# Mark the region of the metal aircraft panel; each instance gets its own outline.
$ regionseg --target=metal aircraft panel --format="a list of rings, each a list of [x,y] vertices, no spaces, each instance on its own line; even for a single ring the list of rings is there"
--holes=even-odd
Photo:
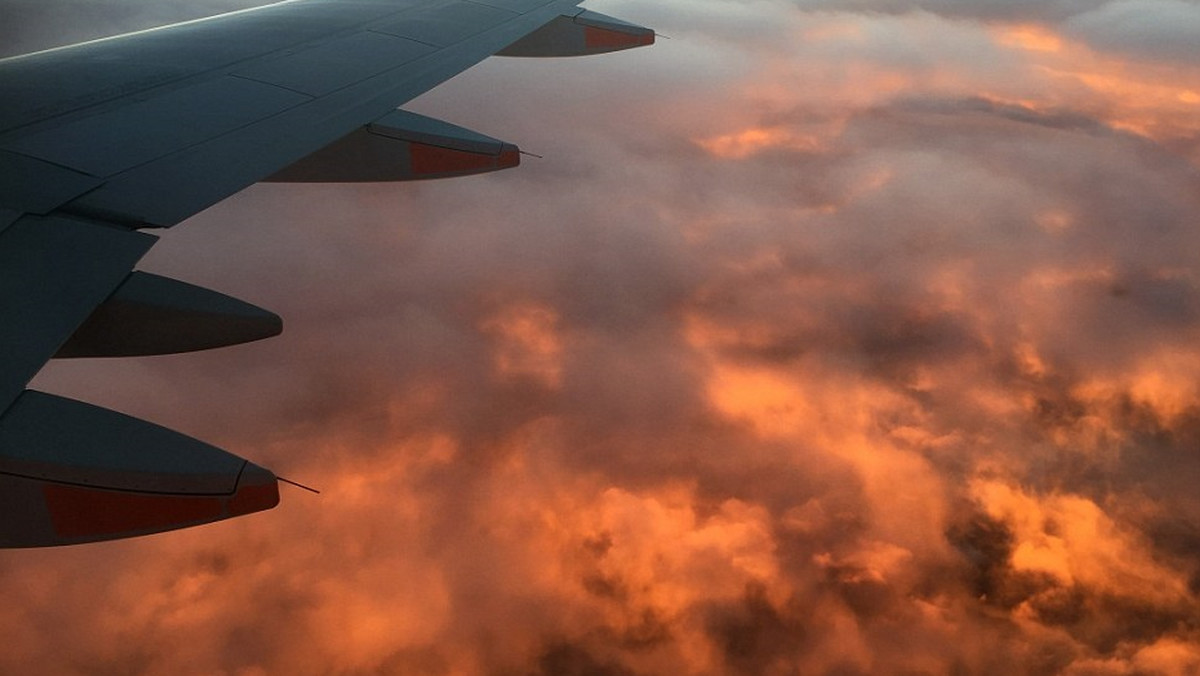
[[[477,36],[375,76],[214,139],[189,147],[114,176],[104,185],[70,204],[76,212],[142,226],[169,227],[333,142],[366,123],[381,117],[417,95],[493,54],[530,31],[575,6],[571,0],[543,4],[539,9],[509,20]],[[195,176],[206,176],[206,181],[196,181]]]
[[[442,47],[448,46],[480,33],[501,22],[516,16],[514,12],[471,2],[453,2],[433,5],[408,12],[398,19],[373,26],[374,31],[407,38]]]
[[[543,4],[543,0],[471,0],[481,4],[520,13],[527,12]],[[577,2],[572,4],[577,6]]]
[[[45,214],[103,183],[101,179],[36,159],[0,150],[0,176],[4,177],[0,182],[0,207],[13,209],[20,213]]]
[[[332,36],[381,17],[397,15],[403,10],[429,3],[418,0],[394,0],[390,2],[360,2],[353,0],[295,0],[283,3],[81,44],[0,60],[0,88],[5,98],[0,110],[0,133],[98,104],[127,97],[191,77],[225,69],[244,62]]]
[[[433,47],[412,40],[370,31],[364,31],[338,38],[320,45],[265,61],[259,61],[248,67],[236,70],[234,75],[313,96],[322,96],[367,78],[408,63],[433,51]]]
[[[35,391],[25,391],[0,420],[0,473],[35,478],[53,475],[59,480],[73,484],[121,490],[203,494],[229,494],[236,489],[238,475],[246,461],[180,433],[93,405]]]
[[[0,144],[0,148],[24,154],[100,177],[110,176],[165,155],[171,152],[230,132],[308,101],[312,97],[279,87],[230,76],[226,76],[162,93],[157,96]]]
[[[4,208],[0,208],[0,232],[19,219],[22,215],[22,211],[13,210]]]

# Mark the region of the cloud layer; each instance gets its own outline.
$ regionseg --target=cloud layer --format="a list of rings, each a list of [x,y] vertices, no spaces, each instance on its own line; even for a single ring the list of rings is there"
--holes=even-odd
[[[1197,134],[1200,79],[1185,50],[1193,2],[1127,16],[1133,3],[747,3],[597,3],[593,8],[652,24],[674,38],[646,51],[575,62],[487,62],[420,100],[413,108],[520,143],[547,158],[495,176],[405,186],[256,186],[169,233],[145,267],[232,293],[279,311],[288,325],[280,339],[211,353],[135,361],[51,364],[36,386],[111,406],[199,436],[323,489],[321,498],[286,493],[278,510],[233,522],[134,541],[0,555],[1,628],[10,638],[0,672],[303,674],[1190,674],[1200,670],[1200,454]]]

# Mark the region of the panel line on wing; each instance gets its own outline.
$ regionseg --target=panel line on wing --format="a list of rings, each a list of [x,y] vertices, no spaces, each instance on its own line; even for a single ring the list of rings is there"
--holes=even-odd
[[[120,493],[170,496],[180,494],[171,490],[148,490],[131,488],[111,487],[98,487],[93,484],[77,481],[54,479],[48,479],[34,475],[30,473],[0,469],[0,475],[21,479],[32,479],[58,485],[91,489],[100,488],[105,491]],[[225,497],[232,496],[236,491],[230,490],[226,492],[200,492],[188,493],[189,496],[202,497]]]
[[[0,145],[0,149],[14,151],[100,177],[111,176],[192,145],[206,141],[297,106],[312,99],[310,95],[297,94],[266,84],[224,76],[181,88],[147,100],[134,103],[37,133],[14,138]]]
[[[400,67],[431,52],[435,48],[400,37],[364,30],[284,55],[263,60],[236,70],[232,74],[249,80],[278,86],[313,97],[323,96],[383,72]]]
[[[404,37],[407,40],[414,43],[420,44],[435,50],[441,48],[442,46],[425,40],[409,37]],[[366,32],[395,37],[402,37],[404,36],[396,36],[391,33],[389,33],[372,28],[363,32]]]

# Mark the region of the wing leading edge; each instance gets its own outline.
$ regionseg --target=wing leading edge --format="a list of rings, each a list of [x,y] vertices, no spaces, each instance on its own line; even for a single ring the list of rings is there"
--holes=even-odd
[[[164,428],[91,405],[24,388],[50,357],[160,355],[268,338],[282,329],[278,316],[210,290],[133,269],[157,238],[143,230],[171,226],[257,181],[394,181],[455,176],[507,168],[520,163],[516,146],[396,108],[493,54],[517,56],[566,56],[602,53],[654,43],[654,31],[577,8],[578,0],[288,0],[264,7],[0,61],[0,443],[0,547],[48,546],[121,538],[192,526],[273,507],[278,501],[276,475],[235,455]]]

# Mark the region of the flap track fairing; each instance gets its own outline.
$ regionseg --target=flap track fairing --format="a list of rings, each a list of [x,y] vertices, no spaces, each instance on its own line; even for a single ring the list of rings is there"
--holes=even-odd
[[[122,357],[181,353],[244,343],[278,335],[282,330],[282,321],[279,316],[266,310],[223,294],[176,280],[143,272],[133,272],[105,302],[98,306],[54,356],[59,357]]]
[[[651,29],[626,22],[596,12],[582,11],[578,14],[560,16],[501,51],[496,55],[518,57],[563,57],[593,55],[652,45],[655,43],[656,33]]]
[[[459,177],[515,167],[520,164],[520,152],[517,146],[442,121],[401,110],[397,110],[359,129],[267,178],[266,182],[330,182],[334,183],[389,182]]]
[[[0,418],[0,548],[50,546],[115,539],[188,527],[268,509],[278,504],[277,479],[273,473],[227,452],[168,429],[106,409],[49,394],[26,390]]]

